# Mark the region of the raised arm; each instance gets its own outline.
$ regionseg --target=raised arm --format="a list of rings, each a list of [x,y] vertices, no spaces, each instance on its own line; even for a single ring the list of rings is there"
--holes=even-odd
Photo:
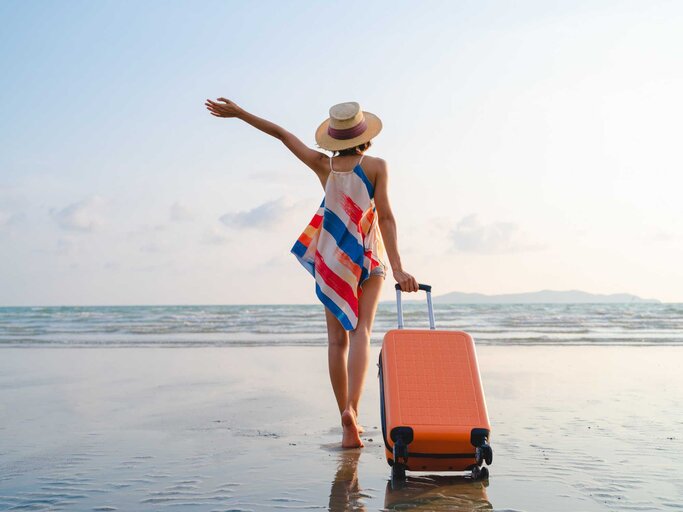
[[[326,154],[310,148],[294,135],[278,125],[248,112],[230,100],[222,98],[217,98],[217,102],[207,99],[205,104],[210,113],[215,116],[228,118],[233,117],[240,119],[265,133],[278,139],[300,160],[315,172],[322,181],[326,162],[328,158]]]
[[[398,251],[396,222],[389,202],[388,193],[388,175],[386,162],[382,159],[378,159],[381,164],[376,175],[376,179],[374,195],[375,204],[378,216],[378,222],[393,274],[394,278],[405,292],[418,292],[418,281],[410,274],[403,270],[400,256]]]

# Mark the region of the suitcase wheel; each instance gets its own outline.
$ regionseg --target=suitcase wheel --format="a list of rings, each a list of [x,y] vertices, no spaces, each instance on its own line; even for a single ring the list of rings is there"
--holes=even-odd
[[[491,446],[485,443],[484,445],[476,447],[475,452],[475,460],[477,465],[481,466],[484,461],[488,465],[492,465],[493,454]]]
[[[491,446],[487,444],[488,445],[486,445],[482,447],[484,454],[484,459],[487,465],[492,465],[493,453]]]

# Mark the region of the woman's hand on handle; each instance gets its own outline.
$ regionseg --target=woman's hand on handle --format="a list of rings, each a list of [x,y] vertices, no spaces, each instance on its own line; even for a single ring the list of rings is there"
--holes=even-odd
[[[244,111],[237,104],[232,101],[222,97],[217,98],[217,102],[207,99],[205,105],[213,116],[226,118],[239,117]]]
[[[419,290],[419,286],[417,280],[410,274],[401,270],[394,270],[393,273],[394,278],[400,286],[402,291],[407,292],[416,292]]]

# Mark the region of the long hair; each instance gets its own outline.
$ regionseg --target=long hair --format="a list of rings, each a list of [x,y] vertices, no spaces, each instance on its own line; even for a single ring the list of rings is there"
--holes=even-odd
[[[333,156],[355,155],[359,155],[363,153],[372,146],[372,141],[368,141],[361,144],[350,148],[346,148],[341,150],[332,150]]]

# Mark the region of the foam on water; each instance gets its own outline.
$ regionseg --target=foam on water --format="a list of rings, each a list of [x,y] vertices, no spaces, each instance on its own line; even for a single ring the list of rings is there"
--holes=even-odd
[[[109,307],[36,307],[0,308],[0,346],[210,346],[325,345],[327,341],[325,322],[321,305],[238,305],[234,306],[131,306]],[[479,344],[514,344],[525,345],[548,344],[577,345],[589,344],[642,345],[683,345],[683,304],[560,304],[467,305],[435,304],[435,313],[438,328],[467,330]],[[378,345],[384,332],[396,326],[395,307],[388,302],[379,305],[372,342]],[[424,304],[407,302],[404,311],[406,326],[423,328],[427,327]]]

